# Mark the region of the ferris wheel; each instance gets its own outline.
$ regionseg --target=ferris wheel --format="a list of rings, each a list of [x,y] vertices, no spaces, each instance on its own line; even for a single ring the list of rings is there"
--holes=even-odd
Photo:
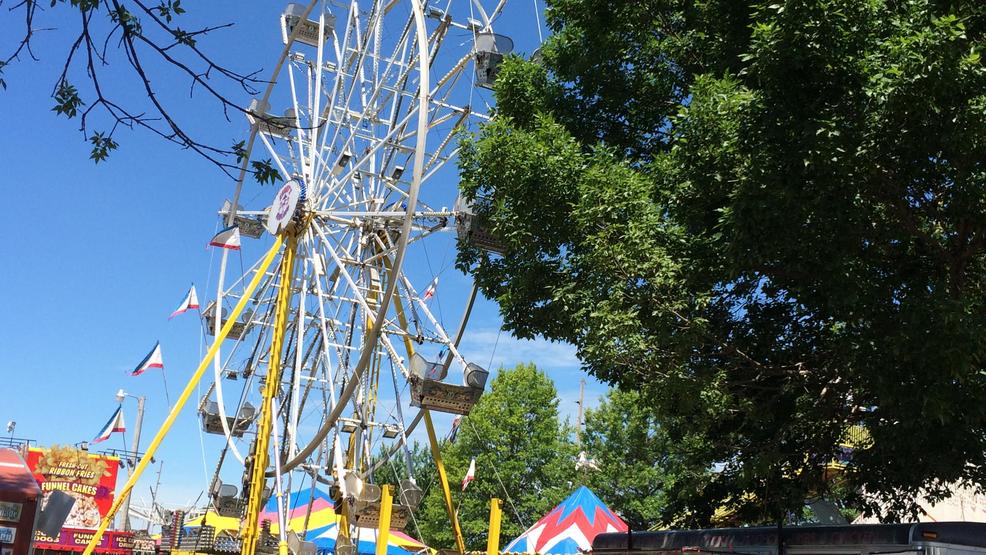
[[[380,521],[383,491],[373,475],[381,460],[402,461],[409,478],[395,485],[390,527],[404,528],[424,493],[414,479],[407,438],[422,421],[433,447],[451,522],[462,551],[463,547],[435,437],[432,413],[466,415],[481,397],[489,372],[459,350],[477,288],[456,286],[441,295],[461,311],[454,317],[435,309],[442,264],[432,264],[436,252],[453,250],[455,241],[469,241],[495,253],[501,249],[458,195],[455,167],[459,133],[489,119],[490,92],[500,61],[514,48],[510,39],[492,30],[507,1],[447,0],[432,5],[420,0],[356,0],[289,4],[279,18],[283,49],[264,96],[253,100],[246,115],[252,129],[243,159],[253,153],[269,157],[280,178],[274,188],[239,180],[234,196],[219,212],[225,231],[242,238],[242,251],[222,249],[214,297],[202,311],[206,329],[219,343],[212,364],[213,383],[198,405],[204,431],[224,436],[222,464],[243,467],[242,484],[222,483],[217,474],[209,488],[213,506],[223,514],[243,516],[242,552],[252,554],[258,544],[257,510],[273,491],[291,488],[281,482],[299,475],[330,485],[349,527],[375,527]]]

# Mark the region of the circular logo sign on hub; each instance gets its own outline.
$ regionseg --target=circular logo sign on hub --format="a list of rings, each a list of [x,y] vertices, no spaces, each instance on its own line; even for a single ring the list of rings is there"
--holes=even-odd
[[[290,221],[294,214],[299,201],[301,191],[301,187],[299,183],[295,178],[286,183],[277,193],[269,210],[266,227],[271,234],[276,235],[282,231]]]

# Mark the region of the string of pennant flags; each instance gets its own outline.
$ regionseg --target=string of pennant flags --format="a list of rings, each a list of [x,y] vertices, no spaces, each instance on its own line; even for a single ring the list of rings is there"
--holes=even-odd
[[[161,344],[158,340],[144,358],[129,372],[129,376],[139,376],[152,369],[160,369],[164,381],[166,399],[170,407],[170,401],[164,369],[165,368]],[[114,433],[122,433],[126,431],[123,414],[122,407],[118,407],[106,424],[92,441],[98,443],[106,440]],[[199,310],[200,306],[194,284],[192,284],[179,305],[171,314],[168,319],[170,320],[190,310]]]
[[[164,382],[166,398],[168,397],[167,384],[164,369],[164,363],[161,345],[159,340],[134,369],[129,372],[130,376],[139,376],[151,369],[161,369]],[[231,250],[240,250],[241,241],[239,227],[234,225],[222,229],[212,237],[208,245]],[[123,414],[122,406],[117,408],[107,423],[100,431],[92,441],[98,443],[106,440],[114,433],[122,433],[126,431]],[[178,306],[170,315],[168,319],[170,320],[190,310],[200,310],[200,305],[194,283],[190,288]],[[167,400],[170,407],[170,399]]]

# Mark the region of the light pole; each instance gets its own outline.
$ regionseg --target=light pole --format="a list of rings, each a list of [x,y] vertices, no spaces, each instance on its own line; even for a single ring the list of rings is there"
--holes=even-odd
[[[137,399],[137,417],[133,435],[132,448],[134,459],[134,463],[136,463],[139,456],[139,446],[141,427],[144,411],[144,407],[145,397],[130,394],[121,388],[116,394],[116,399],[121,405],[127,397]],[[123,502],[121,507],[121,511],[123,516],[123,530],[131,530],[129,515],[130,501],[130,494],[128,493]],[[135,464],[134,464],[128,464],[128,479]]]

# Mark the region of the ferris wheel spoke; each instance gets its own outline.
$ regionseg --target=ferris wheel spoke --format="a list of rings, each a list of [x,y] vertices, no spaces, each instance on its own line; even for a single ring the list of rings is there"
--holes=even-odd
[[[441,340],[442,344],[449,350],[465,371],[468,364],[451,340],[441,325],[431,312],[426,302],[420,296],[414,295],[413,299],[432,325]],[[403,274],[401,277],[406,287],[413,291],[413,287]]]
[[[344,57],[343,53],[349,42],[351,27],[347,23],[343,38],[342,45],[340,45],[337,33],[333,32],[333,49],[336,57],[335,68],[335,76],[332,87],[327,96],[328,100],[324,112],[321,116],[321,121],[336,123],[337,125],[342,122],[332,122],[331,118],[334,112],[337,99],[341,93],[346,75],[344,64]],[[321,133],[321,139],[319,147],[314,150],[320,154],[327,151],[326,143],[329,133]],[[318,172],[313,172],[312,179],[314,183],[320,183],[323,177],[322,170],[328,166],[323,159],[323,163]],[[357,7],[353,1],[347,14],[347,22],[353,19]],[[321,56],[314,62],[321,66],[326,65]],[[316,91],[320,93],[325,91]]]
[[[351,96],[356,87],[357,80],[355,76],[351,81],[351,85],[343,111],[340,115],[340,120],[345,122],[348,118],[347,123],[351,131],[359,129],[363,122],[367,120],[384,123],[384,121],[376,117],[382,105],[386,103],[388,99],[395,96],[400,91],[383,85],[384,80],[395,66],[404,69],[397,82],[405,82],[412,68],[411,64],[404,64],[397,61],[397,50],[403,49],[405,53],[401,54],[401,60],[406,54],[407,50],[406,46],[410,28],[410,20],[409,20],[393,54],[389,59],[383,75],[375,79],[376,83],[368,102],[364,95],[363,110],[356,112],[359,114],[356,122],[352,123],[351,117],[355,110],[348,108],[351,104]],[[350,147],[351,138],[340,148],[335,146],[339,138],[339,132],[343,127],[339,126],[328,146],[343,152]],[[392,103],[392,122],[395,116],[394,109],[395,103]],[[368,116],[369,110],[373,110],[373,114]],[[360,82],[365,83],[361,75]],[[382,92],[387,94],[381,96]]]
[[[307,289],[304,285],[304,279],[308,272],[308,257],[299,257],[301,261],[301,280],[299,288],[297,311],[295,319],[295,333],[298,338],[294,351],[294,363],[291,369],[291,397],[288,412],[291,424],[285,432],[285,444],[288,449],[289,456],[293,456],[296,446],[295,440],[297,436],[297,425],[301,408],[300,402],[301,373],[303,366],[302,351],[300,347],[306,332],[306,297]],[[306,361],[315,343],[311,343],[308,352],[303,356]],[[305,242],[306,244],[311,242],[310,233],[306,233]]]
[[[407,437],[411,435],[424,416],[424,409],[419,409],[409,425],[404,428],[401,437],[391,446],[390,450],[368,467],[366,471],[360,474],[360,477],[365,479],[369,475],[380,468],[383,465],[389,462],[392,457],[402,450],[407,448]]]
[[[290,180],[292,175],[284,166],[282,160],[282,156],[274,147],[265,134],[260,134],[260,138],[271,156],[271,158],[275,163],[280,173],[282,180],[286,182]]]
[[[508,0],[499,0],[498,4],[495,7],[489,14],[489,21],[485,27],[484,26],[484,31],[489,31],[492,27],[492,22],[496,20],[504,8]]]
[[[345,253],[351,252],[351,247],[356,238],[356,234],[352,233],[347,244],[335,243],[328,239],[326,234],[316,222],[313,226],[321,241],[322,248],[319,252],[328,253],[335,268],[332,273],[332,277],[335,282],[333,286],[333,293],[329,295],[321,295],[320,299],[329,298],[340,304],[349,303],[364,314],[372,314],[374,310],[374,304],[366,295],[372,291],[372,278],[368,285],[359,285],[363,278],[352,276],[347,268],[351,267],[359,269],[363,264],[359,262],[358,257],[347,260],[342,258],[338,251]],[[347,290],[352,297],[345,297]],[[351,256],[347,254],[347,259]]]
[[[350,81],[350,85],[345,93],[345,100],[343,104],[347,109],[352,103],[352,99],[357,88],[357,83],[362,80],[362,66],[366,56],[366,42],[370,35],[360,36],[358,12],[351,20],[354,24],[352,28],[354,32],[355,40],[361,45],[355,58],[355,68],[350,72],[353,77]],[[340,158],[344,155],[345,149],[336,150],[336,142],[343,127],[337,126],[327,146],[331,151],[338,152]],[[345,71],[344,68],[348,65],[344,62],[339,65],[340,71]],[[372,16],[371,28],[378,16]]]
[[[371,314],[375,313],[368,300],[346,268],[347,266],[336,252],[336,250],[326,236],[318,223],[313,222],[313,226],[315,231],[321,239],[326,251],[332,258],[341,275],[345,280],[361,309],[367,314]]]
[[[433,99],[447,100],[449,94],[452,90],[452,87],[444,87],[451,82],[454,83],[457,78],[461,75],[463,71],[473,58],[472,52],[469,52],[460,59],[444,76],[440,78],[429,92],[429,96]],[[444,89],[447,93],[443,96],[438,93]]]
[[[433,163],[426,166],[426,173],[423,180],[429,180],[445,166],[447,162],[455,159],[461,148],[455,148],[450,155],[442,157],[433,158]],[[438,162],[436,166],[434,162]]]
[[[260,261],[256,261],[247,268],[246,269],[241,276],[235,279],[223,290],[223,284],[220,284],[221,297],[229,296],[235,294],[235,289],[237,286],[244,288],[248,279],[257,269],[260,265]],[[263,289],[266,283],[262,283],[259,289]],[[255,296],[260,294],[255,292]],[[227,254],[228,250],[223,253]]]
[[[302,119],[304,111],[298,101],[294,63],[288,63],[288,80],[290,85],[292,102],[292,108],[293,122],[295,129],[297,145],[297,158],[295,170],[300,172],[301,169],[306,167],[305,155],[303,146],[305,143],[305,136],[304,132],[305,124]],[[289,139],[288,146],[290,151],[294,154],[294,150]],[[310,97],[312,92],[306,88]]]
[[[447,226],[447,224],[440,222],[437,224],[427,228],[420,227],[411,229],[417,229],[420,233],[410,236],[407,241],[408,245],[418,242],[434,233],[439,232]],[[394,244],[387,245],[381,242],[379,244],[380,251],[372,257],[366,260],[367,263],[390,258],[396,254],[398,245]],[[383,241],[377,237],[375,241]]]
[[[321,127],[320,116],[320,108],[322,92],[322,78],[324,67],[323,63],[325,42],[324,40],[326,24],[326,20],[324,11],[320,12],[319,25],[320,30],[316,57],[315,80],[314,87],[309,91],[312,109],[310,116],[313,120],[312,125],[310,148],[313,160],[312,165],[306,168],[308,171],[304,174],[311,177],[314,173],[314,158],[317,151],[316,146],[318,138],[318,131]],[[333,39],[335,36],[334,29],[332,31]]]
[[[319,210],[324,210],[333,203],[338,200],[344,189],[346,184],[351,182],[355,173],[362,170],[374,154],[387,145],[388,141],[392,140],[399,128],[395,128],[391,130],[366,152],[356,160],[352,160],[346,170],[346,173],[339,179],[334,196],[328,196],[334,192],[329,190],[319,206]],[[411,121],[411,118],[417,114],[418,110],[417,105],[409,111],[409,112],[401,122],[405,124]]]
[[[308,399],[313,389],[324,389],[326,385],[320,384],[316,376],[318,372],[320,356],[313,359],[307,376],[303,376],[302,372],[318,342],[321,332],[316,332],[313,340],[306,349],[303,365],[297,368],[299,387],[292,395],[291,402],[298,405],[291,416],[290,432],[294,434],[291,438],[292,445],[288,446],[287,456],[292,458],[298,447],[298,427],[304,420],[321,411],[323,407],[316,407],[314,413],[306,410]],[[303,378],[305,382],[304,392],[300,391],[300,382]]]
[[[329,333],[327,322],[323,292],[321,285],[321,280],[316,276],[314,280],[316,289],[319,314],[319,324],[322,338],[321,347],[326,375],[326,379],[329,384],[330,398],[329,409],[334,409],[336,404],[336,399],[334,386],[335,382],[333,371],[332,358],[329,353]],[[337,306],[336,318],[336,322],[342,307],[341,303]],[[341,362],[342,357],[340,352],[337,349],[337,356]],[[338,287],[338,282],[333,287],[334,289]]]

